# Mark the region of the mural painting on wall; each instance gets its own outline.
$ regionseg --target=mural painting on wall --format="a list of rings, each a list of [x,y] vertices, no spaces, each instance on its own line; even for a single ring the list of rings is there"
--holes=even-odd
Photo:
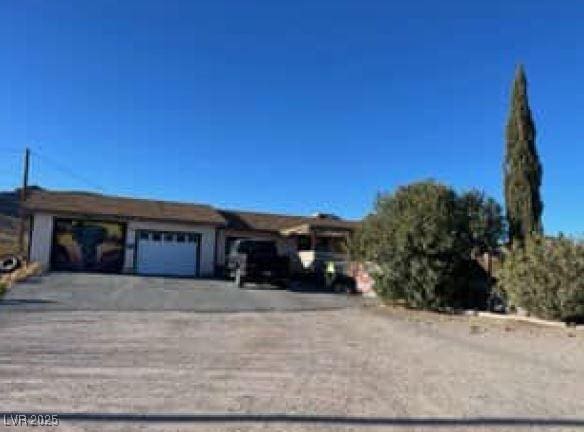
[[[123,265],[124,241],[124,225],[120,223],[69,219],[58,219],[55,223],[54,237],[51,262],[53,270],[110,272],[120,272]]]

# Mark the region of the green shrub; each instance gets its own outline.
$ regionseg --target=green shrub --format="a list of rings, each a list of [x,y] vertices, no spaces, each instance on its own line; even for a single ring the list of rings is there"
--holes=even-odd
[[[423,181],[398,188],[394,194],[378,195],[373,213],[367,216],[351,240],[351,253],[355,259],[374,263],[377,270],[374,274],[376,292],[383,298],[390,300],[404,300],[409,306],[432,309],[446,307],[480,307],[486,304],[486,294],[490,279],[471,258],[472,251],[480,252],[490,250],[496,247],[504,232],[504,225],[500,206],[481,192],[474,190],[459,196],[451,188],[433,181]]]
[[[573,240],[563,237],[553,238],[536,236],[526,240],[523,247],[516,247],[507,253],[497,274],[499,288],[508,298],[510,304],[524,308],[531,313],[542,318],[568,320],[572,318],[584,316],[584,245],[582,241]]]
[[[375,275],[375,289],[382,298],[393,300],[402,299],[411,307],[436,308],[452,305],[460,288],[459,270],[470,256],[471,244],[465,228],[465,215],[456,195],[449,187],[430,181],[411,184],[400,188],[393,194],[378,196],[374,213],[365,219],[361,231],[357,234],[353,243],[353,252],[365,260],[375,262],[380,269]]]
[[[7,287],[6,283],[2,282],[0,282],[0,300],[3,297],[7,289]]]
[[[488,197],[481,191],[474,189],[460,195],[459,202],[467,218],[467,224],[466,228],[471,241],[474,251],[478,253],[491,252],[498,248],[500,241],[504,237],[506,230],[502,207],[492,198]]]

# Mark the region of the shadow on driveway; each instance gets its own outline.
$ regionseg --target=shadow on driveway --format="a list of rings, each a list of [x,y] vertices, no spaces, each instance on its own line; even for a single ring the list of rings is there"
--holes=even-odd
[[[27,299],[11,298],[13,299],[4,300],[0,300],[0,306],[4,306],[15,305],[38,304],[52,304],[57,303],[56,301],[40,299]]]
[[[118,413],[54,413],[0,412],[0,416],[7,420],[16,419],[20,416],[32,417],[42,415],[56,415],[60,421],[85,422],[97,422],[102,423],[111,422],[134,423],[269,423],[337,425],[374,426],[444,427],[584,427],[584,418],[543,418],[521,417],[467,417],[463,418],[449,417],[368,417],[346,416],[308,415],[278,414],[142,414]]]

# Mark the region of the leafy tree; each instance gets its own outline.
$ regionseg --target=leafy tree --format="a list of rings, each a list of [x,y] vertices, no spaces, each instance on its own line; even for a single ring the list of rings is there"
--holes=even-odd
[[[448,187],[432,181],[427,181],[401,187],[393,194],[378,196],[374,211],[364,222],[361,232],[356,236],[364,258],[377,264],[380,269],[375,276],[377,292],[383,297],[390,299],[404,299],[411,307],[435,308],[451,304],[453,296],[457,289],[457,272],[463,261],[469,257],[471,248],[465,228],[466,218],[462,208],[458,203],[456,194]]]
[[[471,282],[475,282],[476,267],[470,258],[472,249],[483,250],[495,247],[499,241],[503,230],[503,222],[500,205],[476,190],[459,196],[449,187],[433,181],[424,181],[400,187],[392,194],[378,195],[373,213],[367,217],[353,239],[352,250],[355,258],[375,263],[377,270],[374,274],[376,291],[382,297],[392,300],[405,300],[410,307],[437,308],[448,306],[459,306],[473,297],[471,291]]]
[[[520,64],[517,70],[513,86],[510,110],[506,130],[506,152],[504,170],[505,179],[504,183],[509,235],[511,241],[522,241],[531,234],[542,233],[541,215],[543,210],[543,206],[540,196],[540,189],[542,178],[542,167],[539,160],[535,143],[535,128],[528,102],[526,76],[523,68]]]
[[[490,252],[496,249],[500,243],[505,233],[505,227],[502,208],[493,198],[485,196],[484,192],[474,189],[463,194],[460,198],[460,202],[468,219],[468,234],[474,251],[479,253]]]

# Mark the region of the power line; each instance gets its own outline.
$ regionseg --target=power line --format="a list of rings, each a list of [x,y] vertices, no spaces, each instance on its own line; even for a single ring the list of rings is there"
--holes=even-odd
[[[66,174],[75,179],[89,186],[102,192],[107,193],[106,189],[100,185],[75,172],[70,168],[54,159],[38,152],[35,150],[31,151],[31,155],[46,163],[62,173]]]

